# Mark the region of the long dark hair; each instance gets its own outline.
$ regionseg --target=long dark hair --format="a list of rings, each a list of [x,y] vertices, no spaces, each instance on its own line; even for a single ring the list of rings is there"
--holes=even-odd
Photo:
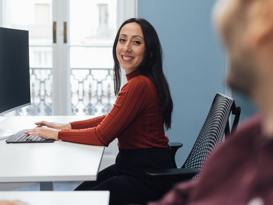
[[[143,60],[137,69],[139,70],[141,75],[148,77],[155,85],[162,109],[162,113],[166,130],[171,129],[171,119],[173,108],[173,102],[171,97],[170,92],[169,86],[163,71],[162,64],[162,50],[160,42],[157,34],[153,26],[149,22],[144,19],[136,18],[132,18],[125,21],[120,27],[117,33],[114,43],[113,48],[114,70],[114,85],[115,93],[117,96],[120,90],[121,82],[121,70],[119,62],[116,55],[116,47],[119,39],[120,31],[124,25],[133,22],[137,23],[141,26],[144,37],[145,47],[146,51]]]

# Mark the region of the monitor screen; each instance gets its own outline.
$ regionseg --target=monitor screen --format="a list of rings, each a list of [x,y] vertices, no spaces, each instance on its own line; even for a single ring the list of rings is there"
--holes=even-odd
[[[8,112],[30,104],[30,84],[29,61],[29,50],[28,31],[19,30],[3,28],[0,28],[0,116]]]

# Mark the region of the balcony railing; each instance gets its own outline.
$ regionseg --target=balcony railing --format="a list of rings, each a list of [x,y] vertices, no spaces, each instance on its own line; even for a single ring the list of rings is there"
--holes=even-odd
[[[113,84],[114,86],[113,79],[113,69],[103,68],[93,69],[95,68],[73,68],[71,75],[71,80],[70,80],[72,88],[71,87],[72,95],[72,114],[75,115],[79,114],[83,115],[98,115],[107,114],[112,108],[115,98]]]
[[[113,68],[72,68],[71,71],[71,75],[70,79],[71,85],[71,111],[72,115],[98,115],[107,114],[111,109],[116,98],[115,99],[113,84]],[[25,108],[19,109],[15,111],[14,115],[30,115],[34,116],[41,115],[52,115],[52,68],[31,68],[30,74],[31,88],[31,99],[32,105]]]

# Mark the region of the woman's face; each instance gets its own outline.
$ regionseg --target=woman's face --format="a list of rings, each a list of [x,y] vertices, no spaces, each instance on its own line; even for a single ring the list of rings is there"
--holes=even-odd
[[[138,23],[133,22],[125,25],[124,25],[120,31],[118,42],[116,48],[116,55],[121,67],[124,69],[126,74],[130,73],[135,70],[139,66],[143,59],[145,54],[145,46],[144,39],[141,27]]]

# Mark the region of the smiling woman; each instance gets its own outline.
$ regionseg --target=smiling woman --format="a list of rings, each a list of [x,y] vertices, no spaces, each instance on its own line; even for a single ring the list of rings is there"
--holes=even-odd
[[[144,19],[131,18],[124,22],[119,29],[117,34],[115,40],[113,48],[113,56],[115,64],[114,68],[115,74],[114,82],[115,86],[115,94],[117,95],[120,90],[121,81],[120,74],[120,67],[124,68],[126,72],[126,65],[121,61],[120,57],[122,53],[118,53],[122,48],[118,42],[122,42],[126,40],[121,38],[123,36],[127,34],[123,33],[129,30],[134,30],[134,34],[131,33],[131,37],[134,37],[134,41],[131,41],[131,47],[133,43],[135,43],[134,49],[134,53],[138,53],[138,57],[142,60],[137,66],[137,68],[142,75],[148,77],[153,83],[156,88],[157,94],[159,98],[162,109],[162,113],[164,117],[164,122],[166,129],[171,128],[171,116],[173,108],[173,102],[171,97],[168,83],[163,71],[162,66],[162,48],[156,31],[150,23]],[[140,48],[145,47],[144,51]],[[124,49],[128,49],[125,45]],[[138,52],[142,51],[142,55]],[[131,71],[135,70],[131,68]]]
[[[128,74],[137,69],[138,65],[139,66],[143,59],[145,52],[145,45],[144,38],[142,32],[141,26],[134,22],[133,23],[129,23],[123,26],[120,32],[119,39],[116,48],[116,55],[121,67],[124,69],[126,74]]]
[[[44,121],[37,123],[37,128],[26,133],[38,135],[44,138],[50,138],[79,143],[107,146],[116,138],[118,139],[119,153],[117,156],[115,164],[103,170],[98,174],[97,181],[93,182],[84,182],[75,190],[110,190],[110,204],[134,204],[138,203],[142,204],[152,200],[158,199],[171,188],[173,182],[169,180],[155,179],[146,175],[147,170],[154,171],[161,169],[173,168],[174,166],[171,156],[171,152],[167,144],[169,140],[164,131],[164,123],[167,130],[171,127],[171,118],[173,106],[168,84],[162,69],[162,55],[161,46],[156,31],[150,23],[143,19],[137,19],[133,18],[124,22],[119,29],[114,42],[113,51],[115,78],[115,92],[117,99],[111,111],[106,115],[87,120],[73,122],[66,124],[49,123]],[[120,89],[120,80],[121,66],[125,71],[128,82]]]

